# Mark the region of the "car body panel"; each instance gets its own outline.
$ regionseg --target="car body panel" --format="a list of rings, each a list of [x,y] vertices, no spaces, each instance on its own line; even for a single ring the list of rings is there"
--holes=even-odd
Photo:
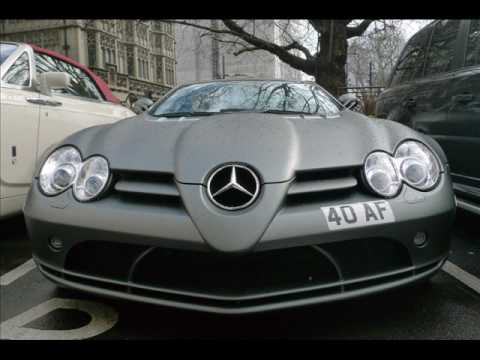
[[[455,203],[447,159],[438,143],[434,139],[395,122],[370,118],[343,108],[333,117],[241,111],[187,117],[161,118],[146,113],[111,124],[94,126],[75,133],[44,153],[37,167],[24,209],[27,228],[32,241],[34,258],[44,276],[60,285],[102,295],[197,310],[231,314],[249,313],[338,300],[385,290],[425,279],[438,271],[448,255],[450,245],[449,230],[454,218]],[[393,154],[401,143],[409,140],[422,142],[436,155],[441,173],[437,184],[428,191],[417,190],[404,183],[398,196],[387,199],[373,193],[366,185],[362,169],[366,157],[375,150]],[[54,196],[44,196],[40,189],[38,178],[43,163],[53,150],[63,146],[74,146],[85,160],[92,156],[104,156],[109,163],[111,175],[106,188],[97,198],[86,202],[78,202],[71,187]],[[209,187],[218,169],[234,165],[248,167],[260,180],[255,182],[257,198],[248,207],[231,209],[215,205]],[[328,210],[333,208],[370,209],[371,214],[358,212],[353,220],[345,215],[333,228]],[[53,240],[62,242],[62,248],[56,249],[50,245]],[[230,181],[237,176],[232,169]]]
[[[468,36],[472,22],[478,20],[454,20],[459,22],[459,31],[454,45],[453,66],[448,71],[429,76],[423,76],[399,85],[391,85],[379,97],[376,112],[377,116],[387,118],[407,125],[434,138],[441,146],[447,155],[451,169],[455,190],[458,195],[465,199],[480,203],[480,165],[475,156],[480,146],[480,128],[478,121],[480,110],[480,65],[465,66],[465,59]],[[415,106],[407,106],[409,98],[416,101]],[[420,31],[429,31],[438,21]],[[414,41],[419,32],[409,41]]]
[[[338,168],[362,165],[368,153],[376,149],[383,150],[392,154],[401,141],[408,138],[425,142],[425,136],[393,121],[375,120],[346,110],[341,118],[324,118],[316,116],[289,116],[282,117],[270,114],[224,114],[198,118],[190,118],[179,121],[160,120],[145,113],[135,118],[122,120],[113,126],[95,127],[83,130],[65,139],[64,143],[77,147],[85,157],[97,154],[104,154],[108,159],[112,169],[127,169],[131,171],[149,171],[163,173],[175,173],[175,177],[179,182],[189,184],[204,184],[209,173],[220,164],[230,162],[248,163],[255,169],[261,169],[261,179],[264,184],[287,181],[293,178],[295,172],[327,168]],[[338,140],[349,138],[348,143],[343,147],[338,147]],[[257,123],[262,125],[252,131],[252,126]],[[143,144],[135,147],[135,152],[130,149],[137,144]],[[218,139],[214,143],[210,139]]]
[[[40,118],[40,131],[38,137],[38,153],[42,154],[51,144],[59,142],[66,137],[82,129],[97,125],[111,123],[132,115],[127,109],[113,103],[105,102],[91,101],[67,95],[55,94],[48,96],[41,94],[39,98],[50,100],[61,103],[61,106],[53,106],[45,105],[41,107]]]
[[[27,86],[12,85],[2,81],[0,99],[1,103],[0,142],[1,157],[0,188],[0,218],[13,215],[21,211],[21,207],[28,191],[34,171],[36,162],[41,154],[49,147],[76,131],[90,126],[109,123],[134,115],[132,111],[118,104],[118,99],[116,99],[103,81],[84,66],[60,54],[34,46],[17,43],[18,47],[2,64],[0,73],[2,78],[17,59],[25,53],[29,56],[30,80]],[[37,73],[35,67],[34,51],[42,53],[60,59],[80,68],[92,78],[106,100],[102,101],[87,100],[83,98],[53,93],[47,95],[39,92],[37,85]],[[51,102],[56,102],[57,106],[42,104],[45,100]]]
[[[40,94],[24,90],[11,88],[3,88],[0,94],[0,116],[2,120],[0,121],[1,171],[0,181],[2,192],[0,198],[4,198],[26,194],[30,185],[37,155],[37,141],[39,129],[40,117],[40,105],[28,102],[28,99],[38,99]]]

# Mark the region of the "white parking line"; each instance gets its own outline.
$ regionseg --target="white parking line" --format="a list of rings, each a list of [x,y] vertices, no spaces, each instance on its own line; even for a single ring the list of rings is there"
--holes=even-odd
[[[117,311],[111,307],[100,303],[84,300],[53,298],[30,309],[4,322],[0,323],[0,339],[4,339],[19,340],[23,339],[34,340],[77,340],[91,338],[103,333],[113,328],[118,321],[119,317]],[[25,327],[25,325],[50,313],[57,309],[71,309],[87,313],[91,319],[88,324],[79,328],[58,330],[44,330]]]
[[[0,277],[0,285],[2,286],[6,286],[13,282],[35,268],[36,266],[32,258],[21,265],[17,267],[9,272],[5,274]]]
[[[446,272],[467,286],[475,291],[480,294],[480,279],[465,271],[456,265],[448,261],[447,261],[441,269]]]

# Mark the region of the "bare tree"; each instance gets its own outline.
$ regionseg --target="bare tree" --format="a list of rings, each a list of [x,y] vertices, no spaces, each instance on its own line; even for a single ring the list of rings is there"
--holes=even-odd
[[[387,28],[380,31],[371,30],[366,32],[364,36],[353,39],[349,42],[347,68],[348,66],[348,75],[349,85],[358,86],[385,86],[387,82],[389,75],[405,43],[405,38],[399,22],[393,23]]]
[[[407,38],[424,26],[428,24],[431,20],[391,20],[389,26],[379,31],[373,26],[360,37],[353,38],[349,42],[347,67],[348,84],[355,86],[386,86],[391,72],[406,42]]]
[[[333,93],[336,93],[338,88],[345,86],[346,80],[345,67],[347,58],[348,40],[363,35],[370,25],[375,23],[379,31],[390,26],[388,21],[382,20],[360,20],[346,19],[336,20],[313,19],[305,21],[302,26],[298,21],[290,20],[284,20],[276,22],[280,34],[278,38],[272,39],[255,32],[255,20],[221,20],[220,25],[215,27],[201,25],[194,21],[184,20],[164,20],[170,22],[194,27],[203,31],[203,36],[212,36],[218,41],[232,46],[236,49],[233,53],[238,56],[244,53],[258,51],[267,51],[275,55],[282,61],[294,68],[314,77],[315,81]]]

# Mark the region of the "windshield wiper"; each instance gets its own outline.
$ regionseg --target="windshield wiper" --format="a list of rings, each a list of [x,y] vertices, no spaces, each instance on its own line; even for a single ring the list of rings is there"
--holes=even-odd
[[[315,113],[299,111],[287,110],[268,109],[261,112],[263,113],[282,114],[289,114],[308,115],[315,115],[323,117],[326,117],[326,115],[322,113]]]
[[[219,112],[223,113],[224,112],[254,112],[255,110],[250,109],[234,108],[223,108],[225,109],[221,109]]]
[[[199,116],[206,116],[215,114],[217,112],[170,112],[172,113],[169,113],[153,114],[158,117],[165,117],[169,118],[170,117],[180,117]]]

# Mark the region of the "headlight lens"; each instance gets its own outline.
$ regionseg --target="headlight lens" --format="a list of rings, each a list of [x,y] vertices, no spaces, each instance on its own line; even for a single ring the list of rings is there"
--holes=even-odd
[[[393,157],[386,153],[380,151],[372,153],[367,157],[364,167],[364,172],[367,183],[372,190],[382,196],[387,197],[392,197],[398,194],[401,187],[402,181],[419,190],[429,190],[435,186],[440,176],[440,165],[433,152],[420,142],[414,141],[406,141],[399,146]]]
[[[90,158],[83,162],[80,153],[73,147],[67,146],[58,149],[49,156],[41,168],[39,178],[39,184],[42,191],[47,195],[56,195],[72,186],[76,198],[80,201],[87,201],[91,200],[97,196],[104,190],[109,178],[110,174],[108,163],[106,159],[100,156],[95,156]]]
[[[395,158],[397,159],[402,177],[409,185],[421,190],[427,190],[432,188],[437,182],[440,175],[440,166],[438,161],[430,149],[421,143],[414,141],[407,141],[399,146],[395,154]]]
[[[82,163],[80,154],[74,147],[64,147],[57,150],[50,155],[42,167],[39,177],[39,181],[41,189],[46,195],[56,195],[68,188],[74,181],[78,170]]]
[[[77,199],[81,201],[87,201],[93,199],[101,193],[107,184],[109,177],[109,169],[107,160],[102,157],[96,156],[87,160],[82,166],[74,185],[74,194]]]
[[[381,195],[387,197],[395,196],[398,192],[401,186],[401,180],[399,176],[393,160],[387,153],[381,152],[376,152],[369,155],[366,160],[364,169],[367,182],[372,189],[372,190]]]

